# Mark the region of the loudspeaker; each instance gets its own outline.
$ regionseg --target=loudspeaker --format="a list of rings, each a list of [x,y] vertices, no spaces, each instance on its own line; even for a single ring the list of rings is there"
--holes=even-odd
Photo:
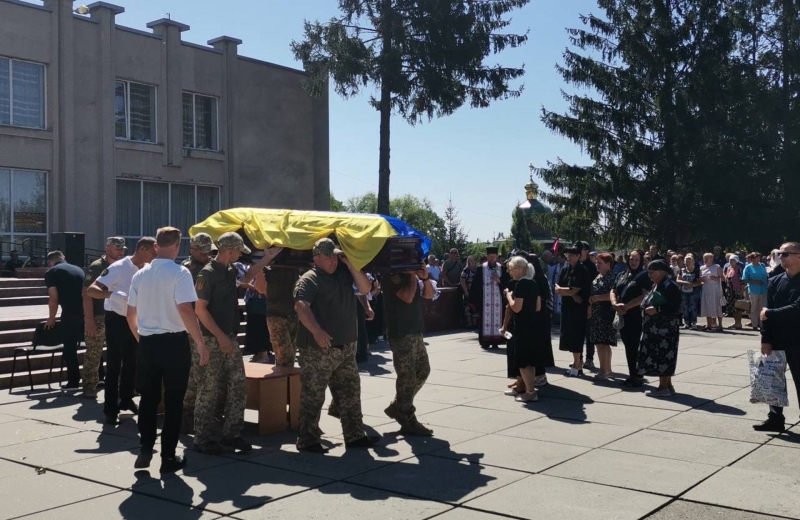
[[[64,254],[67,262],[80,267],[84,267],[85,257],[85,234],[82,232],[53,232],[51,235],[50,251],[59,250]]]

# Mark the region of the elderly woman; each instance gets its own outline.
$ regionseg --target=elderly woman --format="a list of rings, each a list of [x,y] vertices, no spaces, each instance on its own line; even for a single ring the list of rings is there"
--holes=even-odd
[[[735,302],[743,298],[740,261],[738,255],[734,255],[729,258],[729,264],[725,273],[725,278],[728,287],[727,306],[729,316],[732,314],[734,318],[734,324],[728,327],[729,329],[742,330],[742,310],[735,307]]]
[[[700,273],[700,277],[702,282],[701,317],[705,317],[707,321],[707,325],[705,330],[714,332],[722,330],[722,320],[723,314],[721,300],[723,295],[722,284],[723,272],[722,267],[715,263],[713,253],[704,253],[703,258],[704,264],[701,268]]]
[[[681,289],[683,308],[684,327],[687,329],[692,329],[696,328],[697,318],[697,309],[700,301],[702,289],[695,263],[695,259],[692,254],[688,254],[685,258],[685,265],[680,271],[680,275],[674,279]]]
[[[671,278],[673,270],[666,261],[656,260],[649,263],[647,273],[653,284],[653,289],[647,293],[641,305],[643,310],[642,335],[638,359],[639,376],[656,375],[660,378],[658,389],[647,392],[648,397],[668,397],[674,394],[674,389],[671,383],[671,379],[675,372],[677,361],[680,324],[681,293],[679,287]]]
[[[559,350],[571,352],[574,360],[572,367],[565,372],[565,376],[570,377],[583,376],[583,363],[582,358],[583,346],[586,334],[588,302],[591,282],[586,268],[580,261],[580,248],[572,247],[564,250],[568,264],[562,271],[554,292],[562,297]]]
[[[589,323],[589,340],[596,345],[600,365],[599,370],[594,379],[598,381],[613,378],[611,363],[612,352],[610,346],[617,346],[617,331],[612,327],[615,313],[611,303],[610,294],[615,284],[616,279],[612,271],[614,259],[612,255],[607,253],[600,253],[595,260],[599,275],[592,281],[591,290],[591,295],[589,299],[590,306],[588,311]]]
[[[507,395],[515,396],[517,402],[527,402],[538,401],[535,385],[536,373],[535,366],[544,364],[541,355],[543,350],[540,346],[537,315],[546,310],[545,304],[542,300],[539,285],[533,278],[535,273],[534,266],[521,256],[515,256],[509,262],[508,266],[509,274],[516,283],[512,293],[508,288],[503,291],[508,303],[507,307],[513,313],[514,331],[514,365],[518,368],[524,383],[524,389],[517,388],[507,391]]]
[[[642,331],[642,313],[640,307],[645,295],[652,288],[652,283],[643,267],[642,259],[645,253],[641,250],[635,250],[630,253],[627,270],[617,277],[616,284],[610,295],[610,301],[616,313],[620,315],[623,322],[623,326],[620,331],[620,336],[624,344],[629,373],[630,377],[621,384],[628,387],[638,387],[644,385],[644,379],[638,375],[637,363]]]

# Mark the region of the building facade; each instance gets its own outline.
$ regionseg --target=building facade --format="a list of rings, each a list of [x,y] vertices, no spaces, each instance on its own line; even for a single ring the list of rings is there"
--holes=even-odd
[[[303,90],[305,72],[237,55],[238,39],[224,36],[210,40],[207,47],[182,40],[189,26],[166,18],[147,23],[148,31],[126,28],[115,23],[125,8],[104,2],[91,3],[85,15],[75,14],[73,0],[44,0],[42,5],[13,0],[0,0],[0,242],[3,254],[25,242],[45,243],[51,232],[84,231],[88,248],[101,250],[105,236],[122,235],[133,241],[169,223],[184,231],[220,208],[249,206],[300,209],[329,209],[328,98],[313,98]]]

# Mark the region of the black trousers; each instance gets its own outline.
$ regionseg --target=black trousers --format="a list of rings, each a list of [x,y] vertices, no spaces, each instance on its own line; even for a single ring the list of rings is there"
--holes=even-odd
[[[358,337],[356,358],[360,360],[365,360],[368,355],[369,340],[368,336],[366,316],[366,310],[358,302],[357,311]]]
[[[251,313],[248,310],[246,318],[246,324],[245,347],[248,352],[255,354],[272,350],[272,347],[267,326],[267,318],[266,314]]]
[[[152,449],[156,441],[158,407],[161,401],[162,384],[164,389],[165,414],[162,433],[161,452],[162,459],[174,457],[180,433],[184,397],[187,388],[191,363],[191,350],[187,332],[141,336],[138,352],[139,366],[138,382],[141,393],[138,422],[141,448]]]
[[[639,349],[642,332],[642,319],[631,318],[635,313],[639,312],[639,308],[636,308],[633,313],[626,313],[624,318],[625,320],[624,327],[620,330],[620,334],[625,350],[629,373],[631,377],[637,377],[637,365]]]
[[[796,390],[796,394],[800,400],[800,352],[791,349],[784,351],[786,356],[789,369],[793,377]],[[779,419],[784,422],[783,407],[770,406],[770,410],[769,415],[770,419]]]
[[[138,344],[130,329],[126,318],[110,310],[105,315],[107,354],[107,362],[105,384],[105,395],[104,414],[109,415],[118,415],[120,410],[120,403],[128,403],[133,399],[136,379],[136,369]]]
[[[67,369],[68,379],[68,386],[75,387],[79,386],[81,380],[78,356],[78,345],[83,338],[83,316],[69,316],[71,317],[62,316],[61,327],[62,339],[64,347],[63,353],[64,363]]]

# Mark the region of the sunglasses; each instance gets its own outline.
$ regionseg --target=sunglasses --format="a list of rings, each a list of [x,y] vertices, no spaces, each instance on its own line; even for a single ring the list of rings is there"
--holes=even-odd
[[[800,255],[800,252],[780,252],[779,251],[778,256],[782,258],[786,258],[790,256],[791,255]]]

